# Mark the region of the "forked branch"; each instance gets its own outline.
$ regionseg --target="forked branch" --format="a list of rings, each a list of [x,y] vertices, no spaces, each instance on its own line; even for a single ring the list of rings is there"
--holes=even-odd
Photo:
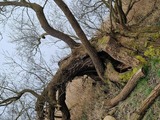
[[[90,43],[87,38],[84,32],[77,21],[72,13],[68,7],[63,1],[64,0],[54,0],[54,2],[58,5],[65,15],[70,23],[72,27],[76,33],[77,35],[80,39],[87,52],[91,58],[98,74],[101,79],[103,80],[103,78],[104,70],[103,65],[97,54],[95,50]]]
[[[39,96],[39,94],[38,94],[34,91],[30,89],[25,89],[21,91],[16,93],[17,95],[13,97],[8,98],[2,101],[0,101],[0,106],[6,106],[12,103],[13,102],[14,102],[20,99],[23,94],[28,93],[32,94],[34,97],[38,98]]]
[[[9,1],[7,2],[0,2],[0,6],[14,6],[27,7],[33,9],[36,13],[38,19],[43,29],[50,35],[57,38],[62,40],[63,41],[72,49],[73,49],[78,46],[80,45],[74,41],[71,37],[68,37],[70,36],[66,34],[57,30],[50,26],[47,20],[43,11],[44,8],[41,6],[35,3],[25,2],[27,1],[23,2]]]
[[[127,8],[126,13],[123,8],[122,0],[111,0],[105,1],[107,0],[101,0],[110,11],[110,15],[112,16],[110,18],[111,22],[113,17],[114,22],[119,24],[123,26],[124,27],[125,27],[128,21],[127,18],[127,16],[132,9],[135,4],[136,3],[140,1],[141,0],[130,0]]]

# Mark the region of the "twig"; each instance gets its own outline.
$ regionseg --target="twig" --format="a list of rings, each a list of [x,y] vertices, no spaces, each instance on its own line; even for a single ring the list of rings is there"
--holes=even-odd
[[[16,92],[17,96],[11,97],[6,99],[2,101],[0,101],[0,106],[5,106],[10,104],[15,101],[19,100],[23,94],[27,93],[27,92],[31,94],[37,98],[38,98],[39,94],[38,94],[34,91],[30,89],[25,89],[21,91],[17,93]]]

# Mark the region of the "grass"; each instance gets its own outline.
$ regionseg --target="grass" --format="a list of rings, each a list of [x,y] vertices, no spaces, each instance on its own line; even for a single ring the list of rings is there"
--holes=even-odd
[[[126,120],[130,120],[130,118],[128,116],[138,109],[139,109],[142,103],[149,95],[154,88],[160,81],[160,59],[156,57],[151,59],[147,62],[149,63],[143,67],[145,72],[145,77],[140,79],[138,82],[137,86],[135,88],[126,100],[122,101],[117,107],[118,107],[115,113],[115,116],[117,116],[117,120],[122,120],[120,119]],[[156,120],[160,119],[160,97],[158,97],[155,101],[150,107],[147,111],[143,119],[144,120]]]

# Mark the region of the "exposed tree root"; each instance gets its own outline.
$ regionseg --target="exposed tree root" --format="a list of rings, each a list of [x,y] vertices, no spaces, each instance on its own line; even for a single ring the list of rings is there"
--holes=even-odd
[[[140,78],[144,76],[144,74],[142,70],[143,69],[139,69],[135,75],[133,75],[133,76],[127,83],[120,93],[114,98],[110,100],[107,100],[105,104],[109,107],[113,107],[119,103],[121,101],[125,99],[126,99],[126,98],[134,88],[136,86],[139,79]]]
[[[136,112],[132,114],[131,119],[134,120],[141,120],[145,114],[147,110],[158,96],[160,95],[160,84],[158,84],[150,94],[142,103],[140,107]]]
[[[78,53],[74,52],[68,57],[59,63],[60,67],[56,73],[53,78],[49,83],[40,96],[37,100],[36,109],[38,115],[38,119],[40,120],[44,120],[44,114],[43,116],[44,108],[46,103],[49,104],[48,117],[49,120],[54,120],[55,118],[55,110],[57,109],[57,105],[60,105],[59,111],[60,109],[62,113],[62,120],[70,120],[70,113],[68,108],[65,102],[66,92],[66,84],[70,81],[72,81],[74,77],[83,75],[87,75],[94,79],[98,80],[100,79],[97,73],[94,65],[90,57],[85,53],[87,52],[80,50],[82,51],[76,52]],[[119,68],[117,67],[125,62],[127,63],[126,66],[130,65],[131,66],[135,66],[138,64],[137,60],[130,57],[125,52],[122,56],[118,56],[116,49],[120,50],[121,52],[119,53],[123,53],[123,50],[118,49],[118,44],[117,45],[111,44],[111,47],[117,47],[114,51],[108,51],[109,49],[106,51],[110,53],[103,52],[99,53],[98,54],[103,63],[107,62],[107,63],[112,65],[114,71]],[[127,85],[120,95],[117,100],[113,100],[110,102],[114,105],[118,102],[125,98],[131,91],[133,86]],[[136,86],[136,82],[134,83],[139,77],[143,76],[142,71],[133,76],[133,77],[129,82],[128,84],[135,84]],[[59,92],[57,101],[56,96],[57,91]],[[127,62],[131,60],[129,59],[133,59],[132,62],[128,63]],[[114,80],[118,81],[118,78]],[[128,88],[130,92],[126,92],[128,91]],[[111,102],[113,101],[115,101],[115,102]]]
[[[70,81],[76,76],[77,76],[82,73],[85,74],[85,71],[95,70],[94,66],[92,62],[92,61],[89,56],[84,56],[86,57],[74,58],[68,58],[68,63],[66,59],[65,64],[62,64],[62,65],[55,75],[51,82],[48,85],[46,89],[42,92],[41,97],[40,97],[37,99],[36,110],[38,114],[38,118],[39,120],[43,120],[44,115],[42,115],[45,103],[45,102],[49,103],[49,114],[48,116],[49,120],[54,120],[54,114],[57,103],[61,105],[60,111],[61,109],[62,115],[62,119],[65,120],[69,120],[70,118],[70,114],[67,106],[65,103],[65,90],[66,84]],[[59,91],[58,100],[57,102],[56,98],[56,92]]]
[[[59,93],[58,98],[59,96],[58,103],[59,105],[60,103],[60,109],[63,114],[62,115],[62,120],[70,120],[70,113],[68,108],[65,102],[66,98],[66,88],[64,85],[60,90],[59,88]]]

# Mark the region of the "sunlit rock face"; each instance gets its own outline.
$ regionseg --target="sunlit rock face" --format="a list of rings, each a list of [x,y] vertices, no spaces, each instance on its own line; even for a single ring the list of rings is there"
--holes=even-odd
[[[104,98],[105,96],[103,90],[102,92],[101,82],[96,82],[95,84],[95,81],[89,77],[85,75],[83,77],[79,77],[74,79],[72,82],[68,83],[67,90],[66,98],[66,102],[70,111],[71,115],[71,120],[98,120],[103,119],[106,113],[104,105]]]
[[[71,115],[71,120],[79,120],[83,115],[84,110],[85,106],[88,107],[87,105],[92,102],[91,99],[93,99],[94,92],[93,88],[93,83],[94,81],[90,78],[87,76],[85,75],[81,77],[76,77],[75,79],[68,83],[66,90],[66,103],[70,111]],[[55,116],[62,116],[62,115],[61,111],[60,111],[56,109],[55,114]],[[61,118],[55,118],[55,120],[61,120]],[[46,117],[45,119],[46,120],[50,120]],[[45,111],[47,111],[46,109]],[[44,115],[46,116],[48,115]]]
[[[92,84],[93,80],[89,79],[85,76],[84,77],[78,78],[77,78],[71,82],[69,84],[68,82],[67,91],[66,98],[66,102],[70,110],[71,115],[71,119],[74,120],[78,120],[82,116],[84,107],[87,102],[91,102],[92,95],[93,93],[92,88]]]

